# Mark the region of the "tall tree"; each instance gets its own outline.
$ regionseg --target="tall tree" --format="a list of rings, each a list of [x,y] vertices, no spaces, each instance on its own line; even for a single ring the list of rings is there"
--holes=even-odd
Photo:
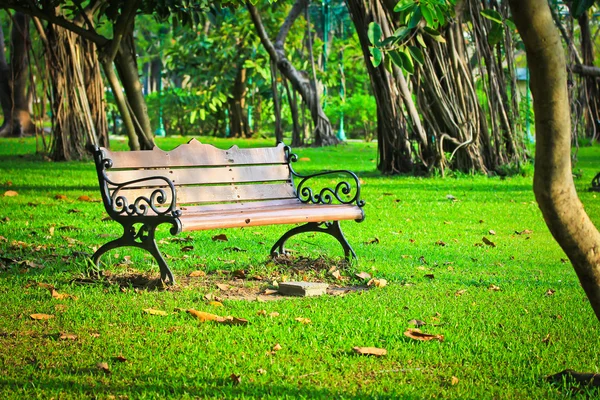
[[[534,194],[550,231],[570,260],[582,286],[598,319],[600,319],[600,234],[586,213],[578,197],[574,186],[570,153],[571,137],[570,109],[567,91],[567,73],[563,47],[558,33],[554,25],[548,3],[544,0],[509,0],[517,27],[525,45],[531,76],[530,84],[534,102],[536,133],[536,148],[534,182]]]
[[[33,132],[34,128],[29,111],[29,106],[27,90],[30,38],[29,33],[30,17],[17,11],[12,18],[12,26],[10,38],[10,65],[6,60],[4,49],[4,35],[0,26],[0,42],[2,49],[0,49],[0,100],[5,120],[0,128],[0,136],[20,136],[24,134]]]
[[[413,150],[408,136],[406,119],[403,113],[403,99],[412,103],[412,97],[398,91],[396,77],[404,81],[403,72],[396,68],[392,74],[381,64],[375,67],[371,61],[370,39],[368,37],[368,31],[370,24],[374,22],[383,27],[383,33],[389,36],[395,30],[387,12],[385,3],[381,0],[346,0],[350,14],[358,35],[371,82],[372,89],[377,103],[377,131],[379,162],[378,167],[381,172],[388,174],[413,171]],[[414,122],[419,122],[419,116],[415,115]]]
[[[274,41],[270,39],[258,11],[255,6],[248,2],[246,4],[258,35],[264,47],[270,55],[271,59],[277,66],[282,75],[290,82],[292,86],[301,96],[308,108],[315,126],[314,133],[314,145],[319,146],[337,144],[338,140],[334,134],[329,120],[322,107],[316,80],[315,76],[299,70],[295,68],[286,55],[284,47],[287,36],[295,21],[303,12],[309,3],[309,0],[296,0],[286,19],[282,25]]]

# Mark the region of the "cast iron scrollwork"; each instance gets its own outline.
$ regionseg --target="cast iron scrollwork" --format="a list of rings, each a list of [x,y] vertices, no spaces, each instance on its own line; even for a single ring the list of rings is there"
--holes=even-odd
[[[600,191],[600,173],[598,173],[592,180],[591,185],[592,183],[592,187],[589,189],[592,191]]]
[[[342,204],[350,204],[355,203],[359,207],[365,206],[365,201],[360,198],[360,181],[356,174],[347,170],[340,170],[326,171],[308,175],[302,175],[295,172],[291,165],[292,162],[296,162],[298,159],[297,155],[292,152],[290,146],[285,146],[284,149],[287,159],[290,164],[290,170],[293,176],[300,179],[296,189],[299,198],[303,203],[324,204],[332,204],[335,199]],[[336,184],[335,188],[326,187],[319,190],[315,190],[306,183],[311,179],[317,177],[329,175],[339,175],[341,174],[349,176],[351,183],[353,180],[353,185],[347,181],[342,181]]]
[[[117,215],[140,216],[146,216],[151,209],[157,216],[168,216],[179,217],[182,211],[177,210],[176,201],[176,189],[172,181],[166,177],[162,176],[155,176],[137,179],[121,183],[117,183],[110,180],[106,174],[106,169],[112,168],[112,161],[109,159],[102,159],[102,166],[105,168],[102,172],[102,177],[107,184],[114,186],[109,198],[111,210]],[[171,199],[169,203],[166,188],[147,189],[152,190],[149,196],[138,196],[131,204],[125,195],[121,194],[121,190],[142,182],[156,181],[157,180],[164,181],[169,190]],[[168,204],[167,208],[158,208],[161,206],[165,206]]]

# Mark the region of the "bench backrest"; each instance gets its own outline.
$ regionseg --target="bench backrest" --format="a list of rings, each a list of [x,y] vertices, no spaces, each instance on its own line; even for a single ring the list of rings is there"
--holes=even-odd
[[[156,147],[152,150],[142,151],[115,152],[102,148],[103,158],[111,160],[112,166],[104,171],[109,181],[108,188],[111,195],[117,187],[109,182],[121,184],[137,180],[142,180],[122,187],[118,192],[118,196],[124,196],[130,205],[141,196],[149,197],[157,188],[163,188],[169,197],[170,192],[169,187],[163,179],[151,179],[160,175],[171,180],[176,188],[178,206],[197,204],[225,204],[260,201],[288,201],[296,198],[287,155],[283,144],[269,148],[240,149],[236,145],[225,151],[210,145],[200,143],[195,138],[186,144],[181,145],[169,152],[161,150]],[[167,198],[166,204],[170,204],[171,198]]]

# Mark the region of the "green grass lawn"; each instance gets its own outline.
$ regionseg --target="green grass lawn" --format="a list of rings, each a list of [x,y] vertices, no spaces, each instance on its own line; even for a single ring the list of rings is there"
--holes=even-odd
[[[170,290],[145,290],[116,284],[114,279],[91,280],[86,255],[120,233],[120,225],[106,220],[102,203],[78,200],[80,196],[100,199],[93,162],[51,163],[36,155],[34,139],[1,139],[0,154],[0,398],[407,398],[507,399],[560,398],[575,392],[546,382],[543,377],[569,368],[583,372],[600,372],[600,327],[568,261],[546,228],[532,193],[532,167],[524,168],[529,173],[508,178],[458,175],[445,178],[383,177],[376,173],[376,143],[356,143],[330,148],[295,150],[304,160],[295,165],[300,173],[330,169],[356,170],[363,182],[366,219],[361,223],[341,223],[360,260],[342,273],[341,285],[360,285],[355,273],[365,271],[389,284],[339,296],[328,295],[317,298],[286,298],[273,301],[237,300],[224,295],[221,304],[209,302],[221,296],[216,282],[239,284],[241,292],[264,289],[275,280],[303,278],[336,282],[326,269],[306,272],[274,266],[267,255],[270,245],[287,229],[283,225],[190,233],[192,242],[172,241],[166,227],[157,233],[172,269],[182,283]],[[600,224],[600,197],[586,190],[600,166],[600,147],[580,148],[575,170],[581,173],[575,184],[592,221]],[[107,270],[112,277],[158,275],[157,265],[144,252],[124,248],[106,254]],[[297,255],[341,257],[342,247],[327,235],[303,235],[290,241]],[[198,322],[183,310],[191,309],[248,319],[245,326]],[[425,321],[422,332],[444,336],[444,341],[416,341],[404,335],[413,319]],[[220,147],[270,145],[266,140],[234,141],[206,139]],[[387,355],[380,358],[356,355],[353,346],[385,347]],[[159,147],[169,150],[184,139],[158,139]],[[40,283],[53,285],[58,293],[76,297],[55,298]],[[234,281],[227,271],[246,270],[246,279]],[[32,320],[31,313],[52,314],[50,320]],[[229,242],[213,242],[211,236],[226,233]],[[207,273],[206,277],[184,278],[197,269]],[[166,315],[150,315],[145,309],[165,311]],[[114,141],[113,148],[125,149],[126,143]],[[598,391],[583,389],[583,394],[598,396]],[[184,245],[194,245],[193,251],[181,252]],[[19,196],[1,196],[11,189]],[[482,243],[485,236],[495,247]],[[308,325],[295,319],[310,318]]]

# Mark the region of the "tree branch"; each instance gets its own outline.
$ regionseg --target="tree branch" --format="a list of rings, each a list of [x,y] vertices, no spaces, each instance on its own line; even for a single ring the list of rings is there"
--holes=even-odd
[[[269,54],[272,59],[277,60],[278,58],[276,49],[273,44],[269,38],[267,33],[262,22],[262,20],[257,10],[254,5],[253,5],[247,0],[246,5],[256,29],[258,35],[263,45]]]
[[[56,15],[46,13],[42,10],[36,7],[32,7],[32,8],[21,5],[16,2],[10,2],[2,7],[5,9],[12,9],[19,12],[45,20],[55,25],[60,26],[79,35],[84,38],[94,43],[100,47],[105,46],[110,40],[99,34],[93,30],[86,29],[63,18]]]
[[[115,58],[120,47],[121,42],[126,33],[126,32],[135,16],[135,12],[141,0],[132,0],[127,2],[125,7],[122,11],[113,27],[113,38],[110,47],[105,54],[106,57],[105,61],[112,62]]]
[[[567,44],[573,55],[575,59],[576,64],[580,65],[582,64],[581,57],[580,57],[577,49],[568,35],[566,29],[562,24],[558,15],[553,7],[550,7],[550,11],[552,15],[552,19],[558,28],[563,38]]]
[[[302,12],[309,5],[309,0],[297,0],[280,29],[274,43],[274,47],[279,50],[283,49],[286,38],[289,31],[293,25],[296,19],[300,16]]]

